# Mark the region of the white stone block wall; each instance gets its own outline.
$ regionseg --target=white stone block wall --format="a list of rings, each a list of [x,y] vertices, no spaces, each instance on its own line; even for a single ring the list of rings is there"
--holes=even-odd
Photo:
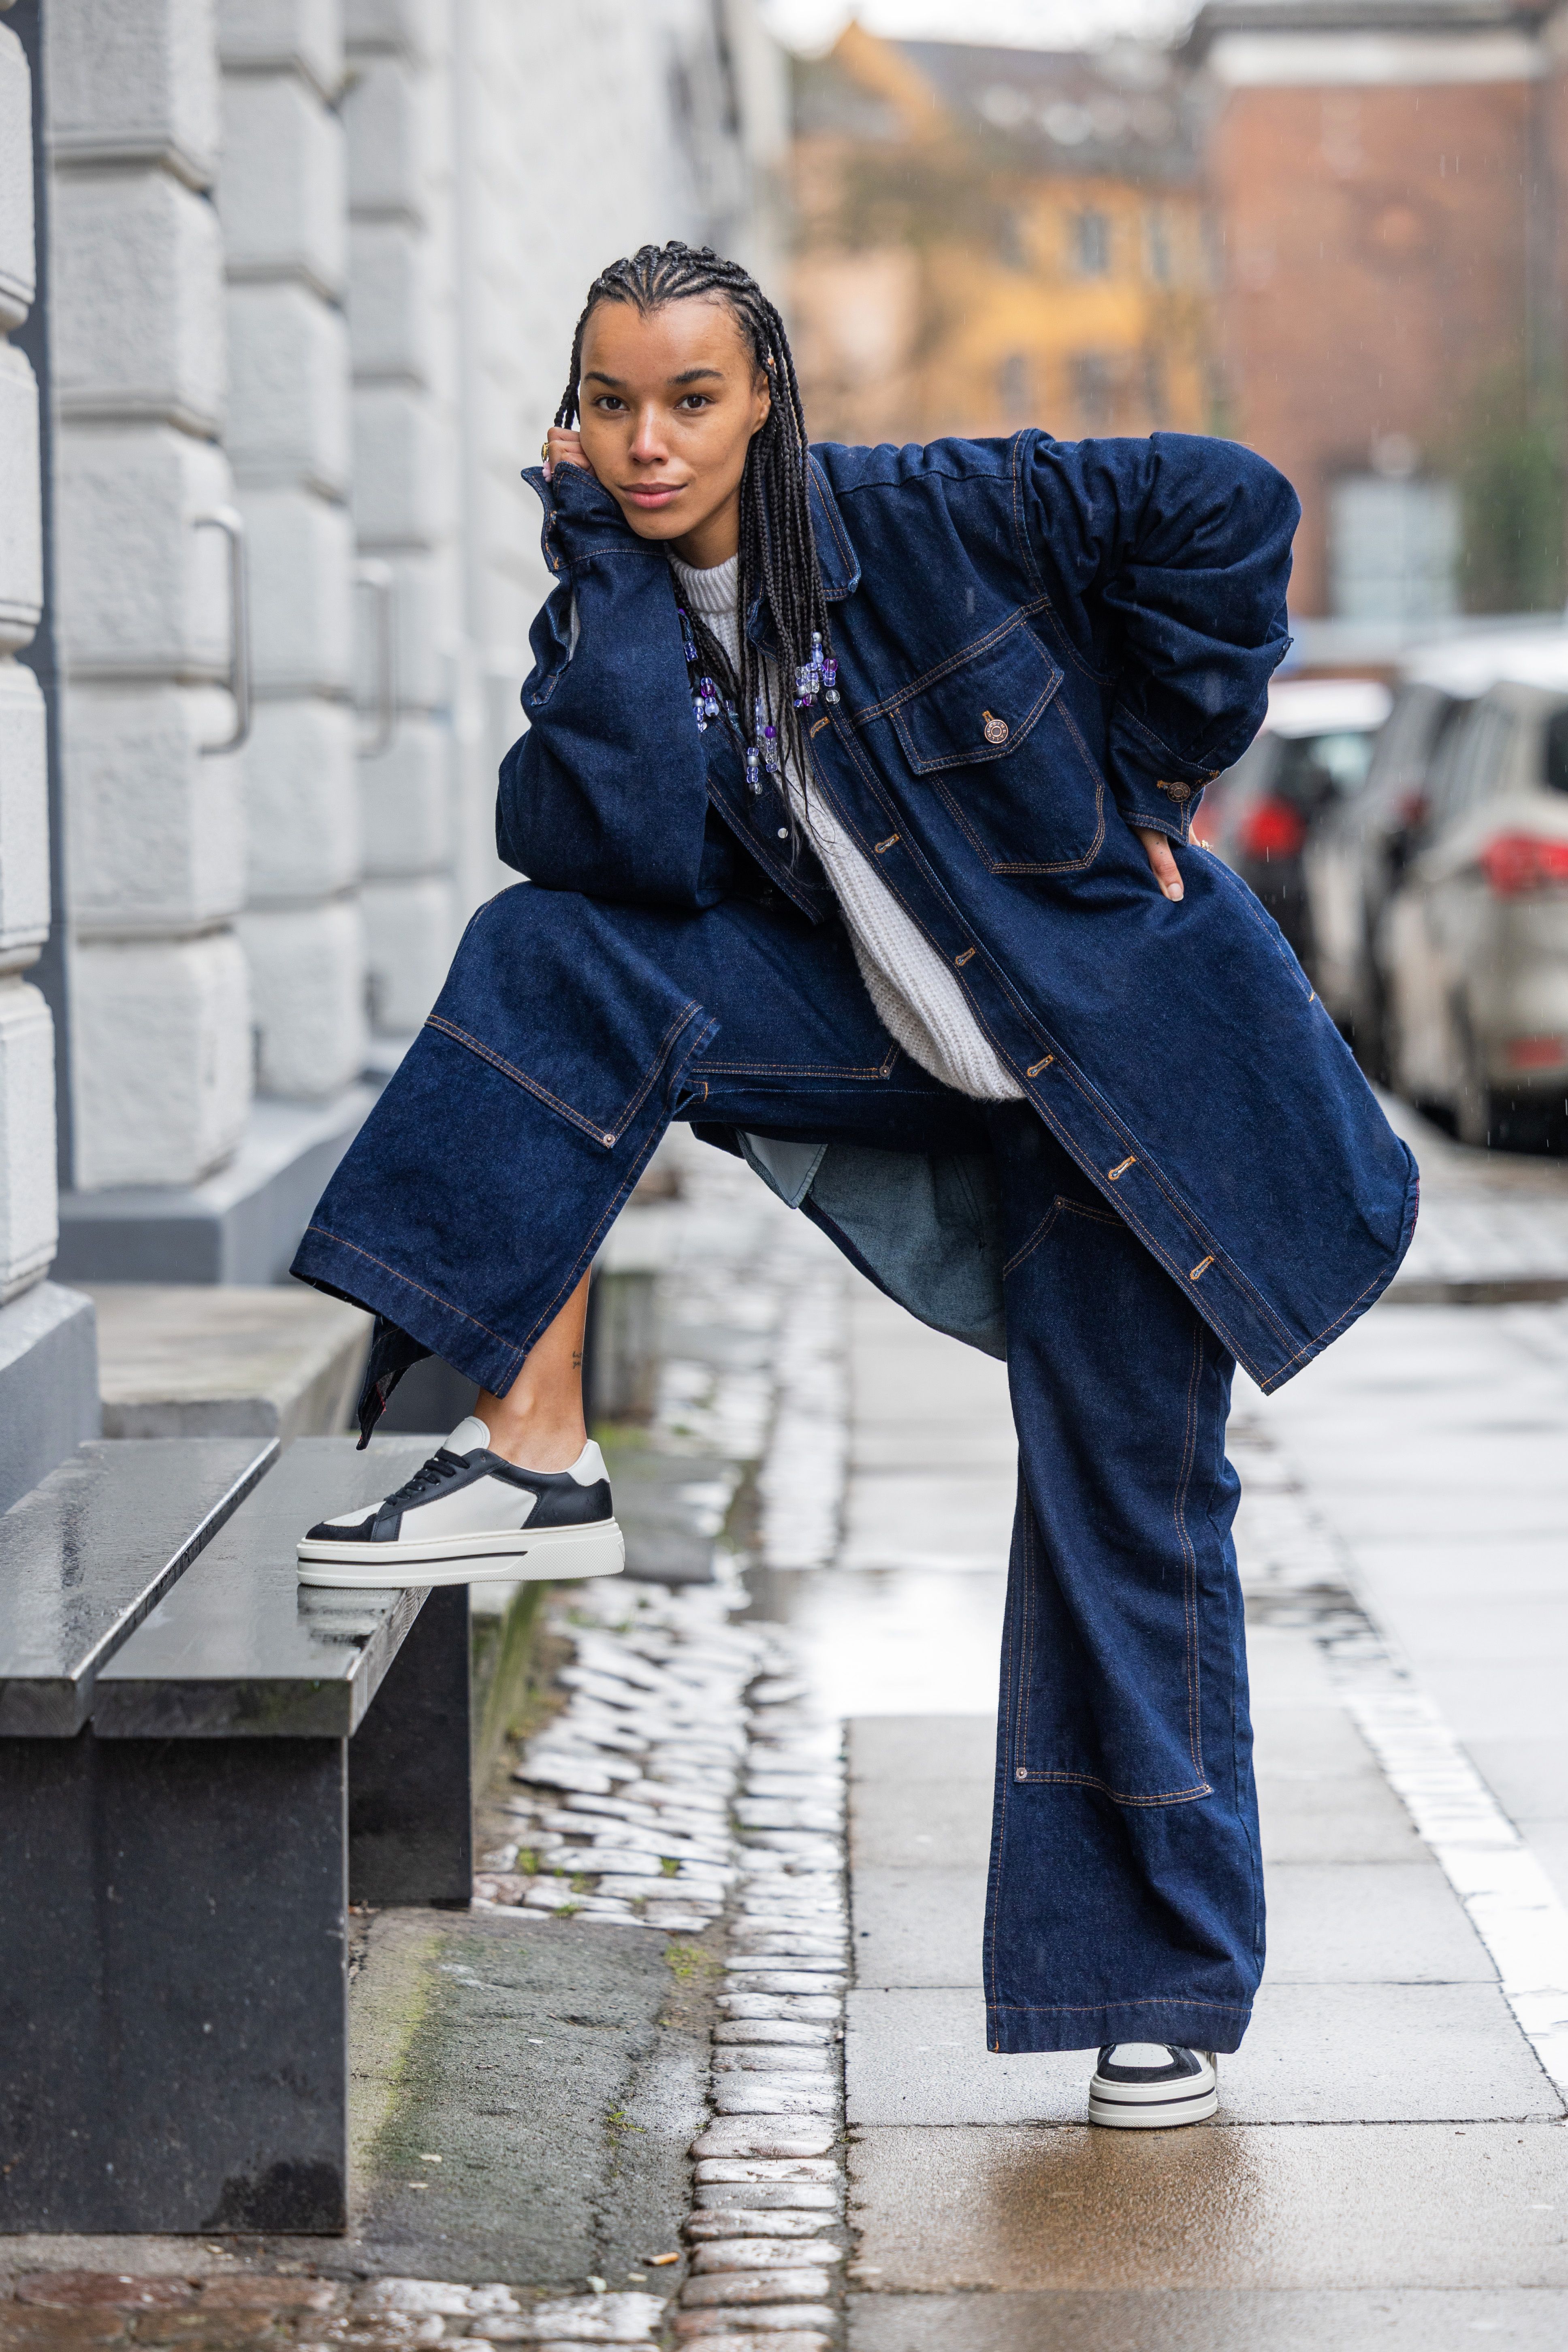
[[[0,1303],[31,1286],[47,1271],[57,1242],[53,1028],[45,999],[26,977],[47,935],[50,913],[47,754],[44,704],[37,684],[15,656],[30,643],[41,616],[42,561],[37,398],[30,366],[5,338],[26,320],[35,294],[30,76],[21,45],[0,18]]]
[[[451,17],[449,0],[349,0],[346,27],[351,81],[345,102],[350,177],[350,318],[353,368],[353,516],[360,555],[390,568],[395,603],[396,729],[387,748],[359,761],[365,879],[363,891],[373,1027],[393,1045],[419,1027],[440,985],[456,942],[459,909],[454,878],[460,684],[465,671],[458,544],[458,416],[452,394]],[[361,599],[362,676],[368,692],[375,615],[367,596]]]
[[[217,191],[227,278],[230,401],[227,447],[248,532],[256,712],[244,762],[247,849],[246,911],[239,931],[248,966],[259,1091],[294,1098],[326,1098],[357,1079],[365,1061],[366,972],[359,894],[361,856],[353,710],[353,543],[349,333],[343,310],[348,282],[347,150],[342,117],[343,58],[341,0],[217,0],[216,21],[223,84],[224,150]]]
[[[253,1053],[244,962],[231,924],[243,898],[243,816],[234,761],[203,753],[232,732],[230,604],[224,539],[198,519],[233,501],[233,479],[221,444],[226,391],[222,241],[209,196],[219,149],[220,118],[213,0],[56,0],[45,10],[54,218],[50,340],[58,394],[56,480],[57,635],[66,682],[62,731],[70,965],[74,1181],[79,1188],[197,1181],[228,1159],[245,1131]]]
[[[545,591],[536,502],[521,481],[561,393],[575,313],[595,270],[645,238],[681,234],[758,257],[757,200],[778,135],[778,76],[752,0],[49,0],[59,634],[66,677],[63,735],[77,1184],[190,1183],[226,1161],[243,1136],[252,1092],[326,1098],[364,1066],[367,1007],[384,1066],[429,1007],[468,910],[508,878],[493,853],[495,769],[518,730],[528,624]],[[38,591],[36,398],[26,363],[0,342],[0,1085],[37,1088],[47,1020],[21,974],[47,924],[41,722],[30,680],[7,657],[35,626]],[[0,44],[0,326],[24,315],[31,287],[28,178],[16,138],[19,60]],[[248,530],[256,711],[243,753],[211,753],[233,725],[226,543],[198,519],[233,502]],[[371,731],[374,597],[354,578],[369,558],[395,583],[395,737],[376,757],[361,756]],[[52,1215],[13,1210],[16,1118],[1,1107],[0,1288],[46,1262]],[[595,156],[592,202],[580,194],[587,128]]]
[[[519,470],[534,463],[564,385],[574,325],[590,280],[607,262],[647,241],[709,242],[776,280],[773,221],[787,125],[782,57],[764,31],[756,0],[458,0],[454,194],[465,557],[463,593],[475,711],[456,797],[460,892],[465,912],[510,877],[492,856],[496,766],[523,727],[518,691],[529,667],[527,629],[552,583],[539,553],[540,506]],[[587,142],[593,156],[590,195],[583,173]]]

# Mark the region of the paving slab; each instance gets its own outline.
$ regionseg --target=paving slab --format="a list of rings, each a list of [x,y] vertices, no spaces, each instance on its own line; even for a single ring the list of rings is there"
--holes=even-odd
[[[994,1767],[988,1757],[983,1778],[864,1780],[854,1784],[850,1811],[851,1865],[984,1865],[990,1853]],[[939,1758],[942,1751],[940,1728],[934,1741]],[[986,1726],[988,1746],[994,1735]]]
[[[1568,1737],[1560,1732],[1530,1735],[1476,1738],[1467,1742],[1470,1758],[1503,1809],[1514,1821],[1568,1820]]]
[[[1372,1751],[1340,1702],[1330,1705],[1274,1704],[1254,1715],[1254,1758],[1256,1769],[1276,1780],[1358,1777],[1381,1784],[1384,1777]]]
[[[1568,1542],[1560,1532],[1545,1539],[1520,1539],[1507,1543],[1467,1539],[1437,1540],[1427,1535],[1356,1542],[1356,1564],[1370,1591],[1374,1591],[1380,1606],[1420,1607],[1425,1601],[1479,1601],[1489,1606],[1501,1601],[1561,1594],[1568,1567]]]
[[[1331,1982],[1495,1982],[1496,1969],[1443,1873],[1426,1864],[1275,1864],[1268,1878],[1268,1981],[1273,1984]],[[860,1988],[980,1987],[987,1871],[984,1864],[966,1867],[860,1866],[852,1873],[853,1959]],[[1568,1828],[1564,1825],[1562,1860],[1568,1864]],[[1537,1846],[1550,1871],[1553,1862]]]
[[[1468,2291],[1063,2293],[977,2294],[959,2297],[858,2295],[849,2301],[849,2352],[1475,2352],[1478,2336],[1514,2352],[1558,2352],[1568,2336],[1568,2290]]]
[[[1162,2134],[1117,2133],[1089,2128],[870,2130],[850,2149],[850,2220],[861,2233],[856,2264],[875,2266],[881,2291],[1065,2290],[1568,2287],[1568,2138],[1557,2126],[1334,2125],[1311,2130],[1191,2129]]]
[[[1005,1468],[914,1469],[907,1466],[887,1471],[856,1470],[848,1498],[844,1540],[836,1564],[841,1571],[889,1568],[953,1571],[1005,1570],[1011,1540],[1015,1480]]]
[[[1247,1625],[1247,1659],[1252,1713],[1255,1723],[1262,1721],[1275,1707],[1317,1706],[1342,1714],[1342,1700],[1322,1651],[1297,1629],[1251,1622]]]
[[[863,1866],[853,1871],[851,1885],[853,1962],[857,1984],[863,1988],[926,1987],[980,1987],[987,1870],[984,1864],[962,1868]]]
[[[1444,1873],[1431,1860],[1391,1864],[1275,1864],[1266,1881],[1268,1957],[1267,1979],[1270,1984],[1496,1982],[1497,1969]]]
[[[868,1570],[850,1576],[833,1570],[791,1571],[752,1580],[766,1613],[786,1617],[818,1705],[832,1717],[969,1714],[994,1717],[1006,1577],[1004,1572]]]
[[[1563,2108],[1495,1986],[1478,1983],[1427,1985],[1291,1985],[1265,1982],[1243,2050],[1220,2061],[1222,2125],[1558,2119]],[[847,2115],[851,2125],[939,2126],[1079,2122],[1084,2114],[1089,2061],[1086,2052],[1000,2055],[986,2051],[983,2004],[976,1990],[854,1990],[847,2007]]]
[[[1421,1864],[1428,1855],[1405,1809],[1383,1779],[1361,1775],[1278,1778],[1260,1770],[1257,1778],[1262,1854],[1267,1872],[1276,1865],[1289,1864]]]
[[[980,1782],[989,1790],[994,1760],[995,1715],[994,1702],[986,1713],[913,1715],[889,1714],[851,1722],[848,1727],[847,1768],[850,1783]]]

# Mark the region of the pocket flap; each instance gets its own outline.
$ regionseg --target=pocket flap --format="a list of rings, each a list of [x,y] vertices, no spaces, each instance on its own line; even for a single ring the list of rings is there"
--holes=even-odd
[[[919,774],[1005,758],[1025,740],[1056,693],[1063,676],[1021,615],[1000,635],[985,640],[981,648],[957,655],[936,677],[910,689],[892,705],[889,712],[910,766]]]

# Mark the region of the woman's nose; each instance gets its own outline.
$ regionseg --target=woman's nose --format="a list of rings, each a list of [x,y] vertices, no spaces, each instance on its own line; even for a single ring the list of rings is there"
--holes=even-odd
[[[639,411],[630,453],[635,460],[645,463],[660,463],[667,455],[657,408],[651,405]]]

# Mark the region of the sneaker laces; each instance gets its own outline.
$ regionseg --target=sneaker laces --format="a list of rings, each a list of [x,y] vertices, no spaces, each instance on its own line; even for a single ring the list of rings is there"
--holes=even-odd
[[[404,1485],[385,1498],[386,1504],[396,1505],[417,1500],[426,1490],[446,1483],[455,1472],[465,1469],[467,1465],[463,1458],[442,1447],[406,1480]]]

